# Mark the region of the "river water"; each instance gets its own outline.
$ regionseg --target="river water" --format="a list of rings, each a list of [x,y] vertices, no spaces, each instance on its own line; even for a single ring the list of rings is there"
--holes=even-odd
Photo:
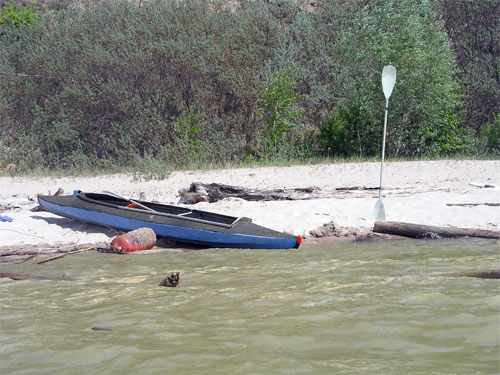
[[[500,374],[500,280],[440,276],[445,273],[493,267],[500,265],[500,244],[487,240],[407,240],[378,242],[303,245],[300,250],[244,250],[214,249],[141,255],[123,255],[92,253],[73,255],[40,265],[30,263],[2,265],[2,271],[61,277],[64,271],[72,274],[73,280],[0,280],[1,310],[0,374],[13,374],[340,374]],[[181,271],[181,282],[177,288],[158,287],[159,282],[173,271]],[[112,330],[92,330],[93,326]]]

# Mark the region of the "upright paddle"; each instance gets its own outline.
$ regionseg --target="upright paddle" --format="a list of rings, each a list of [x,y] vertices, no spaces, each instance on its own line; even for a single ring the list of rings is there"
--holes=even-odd
[[[386,100],[384,125],[383,132],[382,155],[380,177],[379,196],[372,215],[374,221],[385,221],[385,211],[381,195],[382,189],[382,180],[385,150],[386,129],[388,112],[388,102],[393,90],[395,84],[396,78],[396,69],[393,65],[388,65],[383,68],[382,75],[382,84],[383,90]]]

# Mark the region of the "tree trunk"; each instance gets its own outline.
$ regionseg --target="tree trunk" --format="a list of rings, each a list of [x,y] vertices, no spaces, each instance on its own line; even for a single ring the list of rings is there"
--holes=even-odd
[[[390,234],[413,238],[428,238],[451,237],[474,237],[485,238],[500,239],[500,232],[496,231],[479,229],[459,228],[453,227],[442,227],[426,225],[387,221],[376,221],[372,232]]]

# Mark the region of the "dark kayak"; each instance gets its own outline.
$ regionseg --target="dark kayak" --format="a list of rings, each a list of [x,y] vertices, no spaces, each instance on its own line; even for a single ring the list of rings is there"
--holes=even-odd
[[[73,195],[53,196],[38,196],[39,203],[46,211],[83,222],[95,224],[108,227],[122,231],[129,231],[144,227],[150,227],[158,237],[162,237],[177,241],[212,247],[281,249],[298,248],[301,242],[301,237],[280,232],[254,224],[251,219],[224,215],[198,210],[193,210],[178,206],[127,199],[111,193],[86,193],[79,191],[74,191]]]

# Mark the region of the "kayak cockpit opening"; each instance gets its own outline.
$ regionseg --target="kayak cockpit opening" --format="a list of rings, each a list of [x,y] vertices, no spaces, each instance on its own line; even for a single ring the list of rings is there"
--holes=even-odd
[[[247,218],[242,218],[204,211],[194,210],[188,208],[177,206],[163,204],[155,202],[149,202],[130,199],[111,193],[106,192],[102,193],[88,193],[77,190],[72,194],[76,197],[89,202],[96,203],[104,205],[128,210],[145,212],[168,216],[173,216],[185,219],[208,222],[225,226],[232,226],[242,220],[252,220]]]

